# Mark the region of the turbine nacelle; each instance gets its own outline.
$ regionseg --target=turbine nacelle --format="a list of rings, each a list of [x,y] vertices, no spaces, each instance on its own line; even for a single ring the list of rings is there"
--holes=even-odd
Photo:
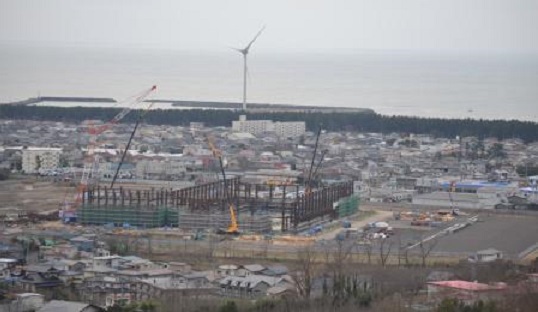
[[[244,55],[245,57],[248,53],[248,50],[246,49],[234,48],[232,47],[230,48]]]
[[[254,37],[247,45],[246,47],[242,49],[236,48],[231,48],[239,52],[244,55],[247,55],[253,43],[254,43],[264,30],[266,26],[264,25],[258,32]]]

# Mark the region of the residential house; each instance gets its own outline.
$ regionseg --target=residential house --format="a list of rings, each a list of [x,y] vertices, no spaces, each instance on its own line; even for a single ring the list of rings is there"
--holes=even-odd
[[[11,273],[16,267],[19,263],[20,262],[16,259],[6,258],[0,258],[0,280],[7,278],[11,275]]]
[[[462,300],[465,304],[471,304],[479,300],[486,301],[495,299],[506,294],[508,289],[507,285],[503,283],[488,284],[458,280],[451,280],[447,281],[439,281],[427,282],[428,299],[435,302],[441,301],[445,298],[454,298]]]
[[[167,268],[172,271],[178,273],[187,273],[191,272],[192,268],[189,264],[181,262],[169,262]]]
[[[85,279],[78,288],[79,295],[82,300],[99,306],[103,306],[107,307],[115,305],[121,305],[130,304],[136,297],[135,287],[133,283],[117,277],[109,276],[99,276]]]
[[[236,275],[240,276],[261,275],[264,270],[267,269],[263,266],[258,264],[252,264],[248,265],[242,265],[238,270]]]
[[[14,299],[10,302],[4,303],[0,303],[0,311],[5,311],[9,312],[13,311],[20,312],[31,312],[39,310],[44,304],[44,296],[40,294],[34,293],[19,293],[21,294],[16,294]]]
[[[288,268],[282,265],[273,265],[265,268],[261,273],[262,274],[266,276],[281,277],[287,274],[288,274]]]
[[[105,312],[106,310],[98,306],[80,302],[67,301],[59,300],[52,300],[36,311],[39,312],[97,312]]]
[[[220,293],[221,295],[231,297],[236,297],[253,298],[265,296],[267,295],[267,290],[279,284],[282,280],[282,278],[259,275],[251,275],[246,277],[236,276],[227,276],[219,281]]]
[[[64,286],[64,282],[60,279],[60,275],[63,271],[60,270],[53,267],[47,266],[33,265],[35,266],[27,266],[25,275],[22,278],[18,279],[17,283],[25,292],[40,293],[46,296],[45,298],[49,299],[54,297],[56,291]]]
[[[93,252],[95,245],[95,235],[89,236],[85,235],[81,235],[70,239],[70,243],[74,246],[76,246],[79,251],[92,252]]]
[[[229,265],[220,265],[217,270],[217,275],[221,276],[222,277],[233,276],[237,276],[238,274],[239,266],[231,264],[227,264]]]
[[[169,280],[173,275],[173,271],[166,269],[152,269],[150,270],[122,270],[115,272],[114,276],[120,277],[126,280],[132,281],[141,280],[145,280],[150,281],[156,284]]]

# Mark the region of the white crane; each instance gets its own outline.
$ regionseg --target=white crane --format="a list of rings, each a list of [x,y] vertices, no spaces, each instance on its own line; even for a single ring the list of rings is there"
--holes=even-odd
[[[237,48],[232,48],[235,50],[239,52],[243,55],[244,66],[243,73],[243,105],[242,107],[243,111],[246,111],[246,106],[247,84],[247,56],[249,52],[250,48],[255,41],[261,34],[265,28],[265,26],[263,26],[258,32],[255,36],[248,44],[245,48],[241,49]]]
[[[86,156],[84,160],[84,166],[80,182],[77,188],[75,196],[74,203],[69,203],[64,200],[64,210],[69,210],[77,207],[82,200],[83,193],[87,188],[91,181],[96,179],[99,163],[99,157],[94,151],[97,145],[97,137],[104,132],[110,129],[119,122],[134,109],[134,105],[141,102],[158,88],[155,85],[150,88],[143,91],[138,94],[123,101],[120,103],[125,106],[119,113],[106,123],[102,125],[90,127],[88,130],[89,136],[90,134],[89,143],[86,152]]]

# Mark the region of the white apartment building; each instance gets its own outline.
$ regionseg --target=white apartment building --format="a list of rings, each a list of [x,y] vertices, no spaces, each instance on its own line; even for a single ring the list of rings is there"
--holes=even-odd
[[[275,132],[278,136],[285,137],[294,137],[299,136],[305,133],[305,122],[274,122],[271,120],[247,120],[245,115],[241,115],[238,121],[232,121],[232,130],[236,132],[244,132],[254,134],[259,134],[265,132]]]
[[[275,122],[274,125],[274,130],[277,135],[277,136],[286,138],[289,137],[296,137],[300,136],[304,134],[306,130],[305,122]]]
[[[59,167],[59,159],[62,152],[62,148],[51,148],[33,147],[29,147],[22,150],[22,170],[28,174],[39,173],[40,171],[47,170],[55,169]]]
[[[232,130],[238,132],[245,132],[253,134],[257,134],[265,132],[274,132],[273,121],[269,120],[247,120],[245,115],[241,115],[238,121],[232,121]]]

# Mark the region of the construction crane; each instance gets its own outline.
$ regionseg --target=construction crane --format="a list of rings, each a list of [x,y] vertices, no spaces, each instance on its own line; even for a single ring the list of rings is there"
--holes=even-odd
[[[318,178],[318,172],[319,168],[320,168],[325,156],[328,152],[328,149],[324,149],[321,153],[320,159],[316,166],[312,175],[314,180],[314,183],[317,187],[319,183],[317,176]]]
[[[314,150],[312,157],[310,166],[309,171],[308,178],[305,185],[305,194],[307,194],[311,193],[312,186],[311,184],[311,180],[317,151],[319,142],[319,140],[322,130],[322,126],[320,125],[317,133],[316,138]]]
[[[74,203],[70,203],[64,202],[64,210],[68,210],[77,208],[81,202],[84,191],[87,189],[91,179],[95,179],[96,178],[99,161],[99,157],[94,151],[97,145],[97,137],[101,134],[110,129],[132,111],[134,105],[139,103],[149,96],[152,92],[156,90],[156,86],[155,85],[150,88],[143,91],[121,102],[124,107],[119,113],[106,123],[102,125],[91,127],[86,131],[90,134],[90,138],[84,163],[84,166],[81,179],[76,191]]]
[[[209,134],[206,138],[209,147],[214,157],[218,159],[219,163],[220,170],[224,181],[225,197],[226,203],[229,207],[230,219],[230,224],[226,230],[219,230],[220,233],[225,234],[236,235],[240,234],[239,227],[235,211],[235,208],[232,202],[228,193],[227,181],[222,158],[222,153],[215,145],[212,138]]]
[[[135,134],[137,130],[140,123],[142,122],[143,118],[149,111],[153,106],[155,102],[151,102],[151,104],[146,107],[139,115],[137,119],[134,127],[132,131],[127,144],[122,154],[122,157],[119,163],[111,183],[110,188],[113,188],[125,159],[127,153],[129,149]]]

